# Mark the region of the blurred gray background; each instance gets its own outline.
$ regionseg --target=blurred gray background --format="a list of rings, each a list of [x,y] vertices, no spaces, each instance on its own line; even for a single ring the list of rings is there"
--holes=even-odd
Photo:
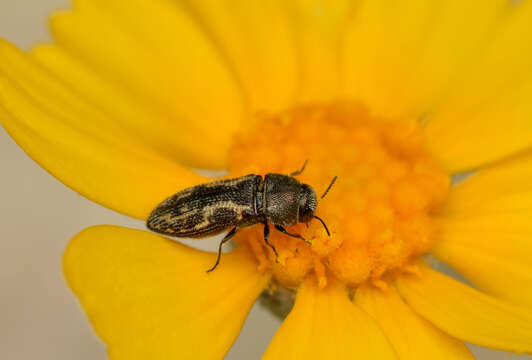
[[[96,224],[115,224],[139,228],[143,228],[142,222],[120,215],[87,200],[64,186],[35,164],[7,135],[4,130],[0,127],[0,332],[0,360],[89,360],[106,359],[105,347],[92,332],[74,297],[67,288],[62,276],[61,261],[63,250],[71,237],[85,227]],[[35,42],[50,39],[47,27],[47,15],[51,10],[69,7],[69,2],[65,0],[0,0],[0,36],[27,50]],[[257,304],[253,309],[240,336],[227,357],[232,360],[258,360],[281,322]],[[477,359],[532,359],[529,355],[523,357],[472,347]]]

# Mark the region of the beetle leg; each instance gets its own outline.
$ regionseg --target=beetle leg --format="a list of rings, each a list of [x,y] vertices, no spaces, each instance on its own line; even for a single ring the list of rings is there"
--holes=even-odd
[[[300,235],[287,232],[286,230],[283,226],[279,225],[274,225],[276,229],[286,235],[293,237],[298,238],[302,240],[306,243],[310,245],[312,245],[312,243]]]
[[[212,272],[218,265],[220,261],[222,250],[222,248],[223,244],[230,240],[236,233],[237,231],[237,227],[235,227],[228,233],[227,233],[225,237],[220,241],[218,251],[216,262],[215,262],[214,266],[206,271],[208,273]]]
[[[269,237],[270,231],[268,223],[264,222],[264,240],[267,245],[272,249],[275,255],[276,259],[276,263],[278,263],[278,253],[275,247],[268,241]]]
[[[296,171],[289,174],[291,176],[296,176],[302,173],[304,170],[308,162],[308,158],[304,163],[301,169]]]

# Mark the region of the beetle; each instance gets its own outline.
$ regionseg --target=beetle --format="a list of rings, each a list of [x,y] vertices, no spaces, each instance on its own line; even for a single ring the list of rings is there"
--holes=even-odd
[[[277,258],[278,254],[274,246],[268,241],[270,232],[269,223],[273,224],[275,229],[288,236],[298,238],[310,244],[303,236],[288,232],[283,226],[291,226],[301,222],[306,224],[313,219],[319,220],[330,237],[330,233],[324,221],[314,214],[317,206],[317,201],[314,189],[310,185],[300,183],[295,177],[303,172],[308,162],[306,160],[301,169],[288,175],[273,173],[266,174],[263,179],[260,175],[252,174],[236,178],[215,181],[185,189],[166,199],[153,210],[147,221],[147,227],[154,232],[176,237],[202,237],[216,234],[232,227],[219,244],[216,262],[207,272],[213,271],[219,264],[223,244],[230,240],[241,228],[261,223],[264,225],[264,241],[273,251]],[[324,198],[338,177],[334,177],[320,199]]]

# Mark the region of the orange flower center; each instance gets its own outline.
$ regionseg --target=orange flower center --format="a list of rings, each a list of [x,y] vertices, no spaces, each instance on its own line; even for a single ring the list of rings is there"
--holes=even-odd
[[[248,244],[259,261],[259,271],[271,271],[278,282],[287,287],[295,287],[308,275],[316,276],[320,286],[324,287],[331,276],[352,287],[368,280],[379,282],[382,276],[407,266],[415,259],[428,251],[434,243],[435,223],[431,218],[447,194],[450,184],[450,178],[423,146],[422,128],[414,121],[387,121],[372,117],[361,105],[350,103],[298,107],[280,114],[259,116],[257,122],[236,136],[230,155],[231,177],[252,173],[258,174],[275,173],[288,174],[298,170],[307,158],[309,162],[303,173],[297,176],[298,180],[313,187],[319,198],[335,175],[338,179],[324,199],[319,201],[315,214],[324,220],[330,230],[330,237],[318,220],[287,227],[287,231],[301,235],[312,244],[285,235],[271,227],[270,241],[278,255],[264,242],[262,225],[246,228],[237,235],[237,241]]]

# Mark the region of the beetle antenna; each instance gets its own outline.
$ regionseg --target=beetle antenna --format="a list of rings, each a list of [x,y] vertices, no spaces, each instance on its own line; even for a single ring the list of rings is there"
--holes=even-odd
[[[298,170],[289,174],[291,176],[296,176],[301,174],[305,169],[308,163],[308,159],[306,159],[302,167]]]
[[[327,194],[337,179],[339,177],[335,176],[332,180],[331,182],[323,194],[320,199],[323,199]]]
[[[326,231],[328,235],[329,237],[330,235],[330,233],[324,221],[319,217],[315,215],[313,217],[319,220],[322,224]]]

